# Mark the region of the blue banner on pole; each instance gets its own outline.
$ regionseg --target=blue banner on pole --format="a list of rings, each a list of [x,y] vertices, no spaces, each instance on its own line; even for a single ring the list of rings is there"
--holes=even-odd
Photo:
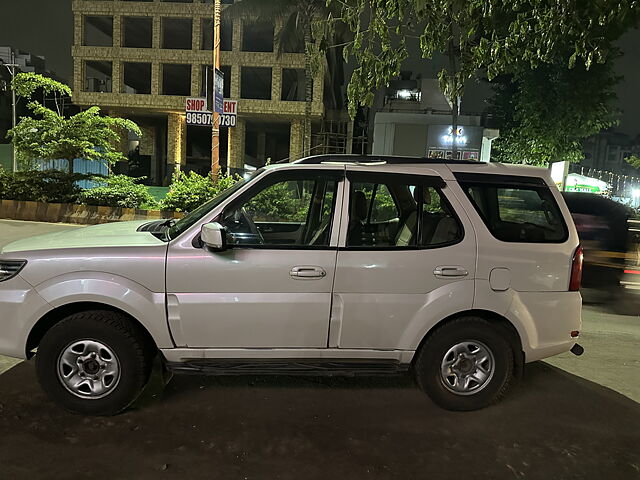
[[[214,93],[214,108],[216,113],[222,114],[224,106],[224,73],[217,69],[215,70]]]

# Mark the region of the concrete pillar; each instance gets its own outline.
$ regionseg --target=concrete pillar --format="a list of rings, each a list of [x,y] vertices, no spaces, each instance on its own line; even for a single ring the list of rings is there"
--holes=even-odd
[[[152,48],[155,50],[160,49],[161,45],[161,38],[162,34],[161,29],[161,16],[154,16],[152,22]]]
[[[352,154],[353,144],[354,124],[354,120],[348,118],[347,123],[347,133],[345,151],[346,154]]]
[[[303,156],[303,147],[304,125],[304,119],[295,119],[291,121],[290,134],[290,140],[289,161],[292,162],[299,159]]]
[[[236,64],[231,66],[230,93],[232,99],[240,99],[240,65]]]
[[[282,68],[273,65],[272,70],[272,78],[271,101],[280,101],[281,97],[282,79]]]
[[[114,15],[113,20],[113,48],[121,47],[122,43],[122,16],[118,15]]]
[[[160,65],[157,61],[152,63],[151,78],[151,95],[159,95],[161,90],[161,70]]]
[[[244,119],[238,118],[236,126],[228,128],[228,138],[227,161],[228,168],[234,170],[240,170],[244,169],[245,145],[246,124]]]
[[[260,132],[257,136],[257,148],[256,157],[257,159],[262,161],[266,161],[266,133],[264,132]]]
[[[121,93],[123,90],[123,82],[122,63],[115,57],[112,62],[112,88],[111,93]]]
[[[191,75],[191,85],[190,89],[192,97],[200,97],[200,89],[201,75],[202,73],[201,68],[202,68],[200,64],[192,64]]]
[[[173,171],[179,171],[186,162],[186,118],[184,114],[172,113],[168,113],[167,136],[167,162],[169,174]]]

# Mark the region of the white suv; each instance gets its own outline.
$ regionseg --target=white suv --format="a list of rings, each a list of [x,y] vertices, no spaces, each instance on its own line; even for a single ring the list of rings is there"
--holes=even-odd
[[[366,375],[412,371],[419,386],[441,407],[470,411],[500,399],[524,364],[570,350],[579,355],[581,347],[575,343],[581,323],[580,273],[582,256],[574,223],[547,170],[528,167],[390,157],[316,156],[290,164],[267,166],[178,221],[112,223],[21,240],[5,246],[0,255],[0,354],[29,359],[36,352],[36,368],[41,385],[60,406],[75,412],[106,415],[120,412],[135,399],[149,378],[152,362],[157,352],[170,371],[221,375],[238,374]]]

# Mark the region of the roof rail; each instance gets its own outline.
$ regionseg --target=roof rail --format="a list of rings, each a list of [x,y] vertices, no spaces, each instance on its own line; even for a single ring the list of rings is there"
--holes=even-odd
[[[324,162],[342,163],[358,163],[362,164],[383,162],[389,164],[483,164],[481,162],[470,160],[458,160],[438,159],[422,157],[393,156],[385,155],[368,155],[338,154],[334,155],[328,154],[322,154],[308,157],[297,160],[292,163],[299,164],[320,164]]]

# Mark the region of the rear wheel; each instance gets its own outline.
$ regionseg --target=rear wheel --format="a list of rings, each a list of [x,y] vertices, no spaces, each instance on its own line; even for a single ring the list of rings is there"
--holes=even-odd
[[[438,405],[448,410],[473,410],[485,407],[497,401],[506,393],[512,382],[514,369],[514,353],[503,332],[486,320],[479,317],[461,317],[444,325],[433,332],[418,352],[414,366],[414,372],[416,380],[421,389]]]
[[[41,385],[55,403],[70,412],[93,415],[113,415],[124,409],[136,399],[149,378],[153,354],[141,333],[123,316],[115,312],[95,310],[73,314],[61,321],[48,331],[38,347],[36,358],[36,370]]]

